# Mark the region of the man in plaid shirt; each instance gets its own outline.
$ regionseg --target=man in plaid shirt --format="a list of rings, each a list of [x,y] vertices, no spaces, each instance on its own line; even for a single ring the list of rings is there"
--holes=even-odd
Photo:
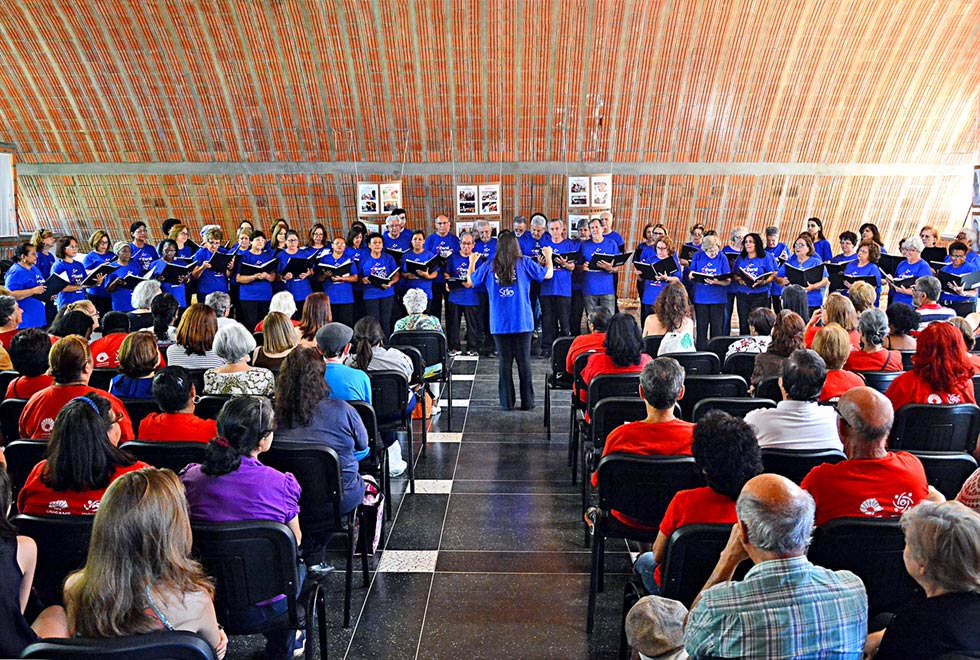
[[[685,649],[692,658],[713,657],[736,658],[807,658],[860,659],[867,630],[867,595],[861,579],[847,571],[833,571],[810,564],[805,555],[814,523],[815,504],[811,496],[787,478],[773,474],[763,474],[749,480],[737,500],[738,521],[713,573],[692,606],[685,629]],[[735,569],[745,559],[751,559],[754,565],[741,582],[732,582]]]

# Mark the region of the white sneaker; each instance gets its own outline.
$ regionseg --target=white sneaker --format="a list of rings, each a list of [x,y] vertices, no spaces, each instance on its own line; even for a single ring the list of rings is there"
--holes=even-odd
[[[429,411],[432,416],[440,414],[442,412],[441,405],[437,404],[432,407],[430,411]]]
[[[408,463],[402,459],[401,447],[397,439],[387,450],[388,454],[389,468],[389,472],[390,476],[395,477],[399,476],[405,473],[408,467]]]

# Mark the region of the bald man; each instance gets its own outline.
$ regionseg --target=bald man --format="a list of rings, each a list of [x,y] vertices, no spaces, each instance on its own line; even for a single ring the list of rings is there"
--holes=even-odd
[[[835,464],[825,463],[812,469],[800,485],[811,494],[816,502],[816,525],[838,518],[882,518],[897,517],[922,500],[944,501],[943,496],[928,485],[923,466],[917,457],[907,452],[888,452],[886,445],[894,418],[892,404],[883,394],[869,387],[857,387],[845,392],[838,404],[838,430],[848,460]]]
[[[737,523],[713,573],[692,606],[685,628],[685,648],[690,657],[763,658],[816,657],[860,658],[867,630],[867,596],[861,579],[847,571],[833,571],[810,564],[805,555],[810,540],[814,517],[814,503],[809,494],[783,476],[763,473],[747,482],[737,501]],[[732,577],[738,565],[747,558],[754,564],[741,582],[733,582]]]

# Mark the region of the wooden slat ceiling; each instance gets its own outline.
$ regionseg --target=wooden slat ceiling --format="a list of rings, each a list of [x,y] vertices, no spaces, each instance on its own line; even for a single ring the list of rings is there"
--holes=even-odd
[[[354,220],[354,185],[359,178],[385,179],[366,164],[389,163],[386,179],[404,163],[484,163],[485,172],[466,175],[414,173],[403,177],[408,209],[417,222],[451,208],[453,182],[502,179],[505,216],[536,211],[563,216],[563,174],[592,163],[615,174],[614,210],[634,232],[649,219],[666,221],[677,233],[696,219],[723,229],[745,221],[755,228],[774,223],[795,231],[809,214],[824,217],[831,231],[873,220],[883,227],[890,244],[927,222],[949,230],[961,223],[969,208],[970,179],[980,140],[980,3],[976,0],[598,0],[587,2],[428,0],[3,0],[0,11],[0,140],[16,144],[21,167],[19,203],[23,229],[53,224],[77,231],[177,215],[196,226],[215,220],[231,226],[246,217],[261,223],[280,215],[307,226],[315,217],[340,227]],[[361,164],[362,172],[323,173],[312,164]],[[515,172],[513,162],[540,164],[541,174]],[[257,175],[228,168],[241,162],[262,165]],[[190,163],[211,163],[210,171],[183,171]]]

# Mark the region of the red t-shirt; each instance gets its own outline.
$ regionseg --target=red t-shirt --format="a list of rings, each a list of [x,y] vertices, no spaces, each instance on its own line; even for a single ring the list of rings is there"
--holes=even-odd
[[[971,352],[969,355],[969,363],[973,366],[975,375],[980,374],[980,355]]]
[[[807,329],[806,330],[804,336],[804,346],[807,348],[811,348],[816,334],[825,326],[819,325],[814,325]],[[857,328],[848,332],[852,351],[861,351],[861,335]]]
[[[891,383],[886,392],[886,396],[892,403],[893,407],[896,411],[904,405],[912,403],[933,404],[949,404],[976,403],[976,399],[972,379],[968,379],[956,384],[950,392],[938,392],[921,378],[915,371],[909,371],[900,375]]]
[[[49,439],[58,413],[71,399],[92,392],[108,399],[113,410],[122,415],[120,423],[121,435],[120,441],[125,442],[135,439],[131,421],[125,407],[120,400],[108,392],[86,385],[53,385],[31,396],[20,417],[19,424],[20,437],[26,439]]]
[[[901,354],[896,350],[884,349],[873,353],[862,351],[852,351],[843,368],[850,371],[880,371],[895,372],[904,370]]]
[[[262,332],[264,325],[264,318],[256,326],[254,332]],[[290,320],[294,327],[298,327],[301,322],[300,320],[290,319]]]
[[[30,399],[36,393],[54,384],[54,377],[43,374],[35,377],[20,376],[9,383],[6,392],[6,398]]]
[[[93,342],[90,346],[95,368],[118,368],[119,364],[118,358],[118,354],[122,341],[127,337],[127,333],[114,333],[105,336]]]
[[[206,443],[217,436],[216,421],[202,419],[192,414],[170,413],[151,413],[142,420],[139,427],[138,439],[142,441],[199,442]]]
[[[842,369],[828,370],[826,377],[825,384],[819,396],[819,401],[828,401],[841,396],[851,388],[863,386],[865,382],[859,375]]]
[[[686,525],[695,524],[733,524],[737,522],[736,509],[736,501],[706,486],[698,488],[679,491],[669,503],[659,529],[660,533],[669,539],[673,532]],[[658,565],[655,572],[656,583],[661,584],[661,566]]]
[[[652,357],[645,353],[641,353],[639,364],[622,367],[614,363],[611,357],[604,353],[597,353],[589,358],[586,366],[582,373],[582,379],[587,387],[593,378],[600,375],[639,373],[645,365],[652,361]],[[587,388],[580,391],[580,398],[583,403],[587,402],[588,395]]]
[[[621,425],[608,434],[604,445],[602,457],[612,453],[624,453],[640,455],[691,455],[695,423],[675,419],[667,422],[657,423],[632,422]],[[598,487],[597,472],[592,474],[592,485]]]
[[[95,515],[106,488],[87,491],[55,491],[41,481],[41,476],[47,461],[41,461],[32,470],[18,496],[18,509],[20,513],[36,515]],[[152,467],[145,463],[138,461],[130,466],[118,466],[110,479],[110,483],[125,473],[145,468]]]
[[[9,331],[0,332],[0,345],[2,345],[4,349],[8,349],[9,351],[11,341],[16,334],[20,332],[20,328],[16,328]]]
[[[923,466],[917,457],[907,452],[889,452],[886,457],[879,459],[851,459],[835,464],[825,463],[814,467],[802,481],[801,486],[812,495],[816,503],[816,524],[820,525],[832,519],[865,517],[882,518],[896,517],[928,497],[928,483]]]
[[[579,355],[591,351],[604,351],[604,344],[606,333],[591,333],[579,336],[574,339],[569,349],[566,360],[566,373],[573,374],[575,358]]]

